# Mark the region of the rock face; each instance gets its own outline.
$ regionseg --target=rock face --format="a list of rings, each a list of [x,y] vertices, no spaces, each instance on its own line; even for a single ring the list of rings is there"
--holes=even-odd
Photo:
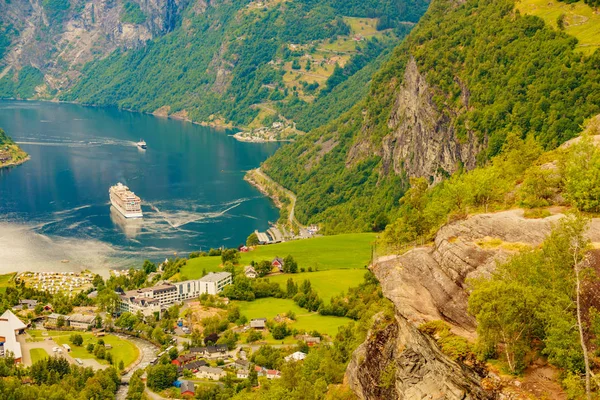
[[[433,341],[418,331],[415,326],[399,315],[384,328],[370,332],[368,338],[355,352],[347,370],[348,383],[360,399],[458,399],[492,399],[493,395],[482,389],[479,382],[481,378],[473,371],[452,361],[441,352]],[[382,321],[377,321],[376,326]]]
[[[420,73],[415,59],[411,57],[407,63],[401,85],[397,89],[387,124],[391,132],[382,139],[381,144],[373,145],[368,138],[369,125],[367,117],[366,127],[361,139],[356,142],[349,153],[349,164],[373,154],[381,156],[383,163],[381,172],[385,175],[392,173],[399,174],[406,173],[411,177],[426,177],[432,182],[438,182],[456,171],[461,163],[467,170],[476,167],[476,155],[486,147],[486,142],[480,140],[471,133],[463,138],[458,138],[454,126],[458,113],[450,108],[440,110],[433,100],[436,90],[428,84],[425,77]],[[463,89],[461,97],[462,107],[468,108],[470,94],[465,85],[460,85]]]
[[[558,214],[542,219],[525,219],[522,210],[511,210],[492,214],[482,214],[442,227],[437,234],[432,246],[417,247],[401,255],[382,257],[371,268],[381,283],[383,293],[395,306],[395,319],[384,328],[372,331],[367,339],[355,352],[347,371],[348,382],[361,399],[412,399],[416,398],[475,399],[493,398],[492,394],[481,389],[479,382],[481,378],[467,366],[456,363],[443,354],[432,340],[416,328],[422,323],[434,320],[445,320],[455,333],[471,339],[475,338],[475,320],[467,312],[467,295],[466,281],[470,278],[488,274],[493,271],[498,261],[505,260],[520,249],[539,246],[563,214]],[[600,242],[600,219],[593,219],[588,234],[592,242]],[[394,374],[395,386],[381,388],[381,381],[391,370]]]
[[[87,62],[107,56],[116,49],[126,49],[142,46],[149,40],[166,33],[174,28],[180,13],[187,5],[187,0],[71,0],[69,9],[64,12],[61,17],[50,17],[41,0],[15,0],[8,2],[0,2],[0,23],[5,26],[13,26],[18,33],[12,39],[10,50],[0,62],[0,73],[18,72],[23,67],[32,66],[42,71],[49,90],[61,90],[67,88],[80,75],[80,71]],[[146,18],[144,22],[139,24],[121,22],[125,3],[138,3]]]

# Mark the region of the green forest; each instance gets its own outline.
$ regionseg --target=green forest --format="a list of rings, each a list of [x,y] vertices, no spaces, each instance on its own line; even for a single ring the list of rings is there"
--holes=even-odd
[[[381,174],[381,158],[375,153],[349,165],[349,150],[358,143],[377,147],[393,128],[387,125],[408,58],[414,57],[420,70],[434,88],[431,95],[440,113],[451,118],[458,141],[467,139],[470,133],[486,144],[486,150],[479,155],[479,164],[484,165],[502,150],[509,134],[522,138],[530,137],[543,149],[552,149],[579,133],[586,119],[600,113],[600,51],[588,56],[574,51],[576,39],[545,25],[540,18],[515,14],[511,0],[471,0],[457,8],[445,2],[435,2],[418,25],[373,78],[369,94],[366,99],[340,118],[311,132],[293,144],[285,146],[263,164],[263,168],[272,178],[298,195],[297,218],[303,223],[322,223],[326,233],[378,229],[397,217],[400,205],[399,200],[409,186],[409,180],[405,175]],[[464,106],[461,99],[464,90],[469,92],[468,108]]]
[[[368,67],[410,30],[411,25],[424,13],[428,5],[426,1],[400,2],[396,1],[332,2],[321,0],[303,0],[270,5],[260,8],[252,8],[241,2],[225,3],[209,6],[204,13],[196,14],[191,8],[184,13],[183,22],[172,32],[149,43],[143,48],[125,52],[117,51],[107,58],[88,64],[82,72],[82,80],[59,98],[63,100],[102,105],[112,105],[145,112],[151,112],[168,105],[170,114],[186,110],[188,118],[197,121],[220,120],[238,125],[248,125],[259,113],[254,104],[275,103],[280,112],[289,117],[299,117],[302,128],[309,129],[346,111],[366,94],[366,83],[375,69]],[[336,82],[328,82],[325,93],[312,102],[299,98],[296,86],[288,88],[283,80],[284,64],[293,60],[297,63],[306,51],[315,52],[318,46],[327,44],[350,34],[350,28],[341,16],[349,16],[377,18],[389,13],[397,17],[386,22],[387,36],[383,39],[374,38],[363,41],[360,48],[343,69],[343,76]],[[306,50],[289,50],[291,44],[305,46]],[[321,116],[312,122],[310,114],[316,109]],[[132,10],[127,9],[122,18],[133,19]],[[369,71],[352,80],[363,69]],[[282,65],[273,64],[277,59]]]

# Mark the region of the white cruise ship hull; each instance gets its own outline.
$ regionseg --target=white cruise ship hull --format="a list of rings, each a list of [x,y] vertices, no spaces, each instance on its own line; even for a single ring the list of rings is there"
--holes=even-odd
[[[111,203],[114,208],[118,211],[126,218],[141,218],[143,217],[142,210],[134,212],[132,211],[128,211],[124,209],[114,200],[112,194],[111,197]]]

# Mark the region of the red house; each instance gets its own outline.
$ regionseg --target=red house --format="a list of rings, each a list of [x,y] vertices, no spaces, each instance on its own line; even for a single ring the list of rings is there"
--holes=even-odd
[[[281,273],[282,269],[283,271],[284,261],[284,260],[278,257],[274,258],[276,259],[273,259],[272,263],[271,263],[273,267],[277,267]]]
[[[183,396],[189,396],[193,397],[195,394],[195,390],[194,383],[190,381],[185,380],[181,380],[181,386],[180,388],[182,397]]]

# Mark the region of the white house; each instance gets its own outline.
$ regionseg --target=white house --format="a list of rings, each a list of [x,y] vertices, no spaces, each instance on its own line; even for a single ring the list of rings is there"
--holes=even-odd
[[[16,363],[20,363],[22,360],[22,353],[21,346],[17,339],[17,335],[24,333],[26,326],[20,319],[13,314],[10,310],[6,310],[0,317],[0,346],[3,355],[7,355],[9,351],[14,358]]]
[[[298,351],[296,352],[291,354],[285,357],[284,359],[286,362],[293,361],[300,361],[305,359],[307,355],[308,354]]]
[[[220,272],[216,273],[210,273],[205,276],[199,280],[202,289],[202,293],[209,293],[207,294],[215,295],[222,291],[224,287],[233,283],[231,273],[225,272]]]
[[[196,374],[197,377],[201,379],[207,379],[218,380],[226,376],[226,372],[223,369],[219,368],[214,368],[205,366],[201,366],[203,367],[198,368],[198,372]]]

